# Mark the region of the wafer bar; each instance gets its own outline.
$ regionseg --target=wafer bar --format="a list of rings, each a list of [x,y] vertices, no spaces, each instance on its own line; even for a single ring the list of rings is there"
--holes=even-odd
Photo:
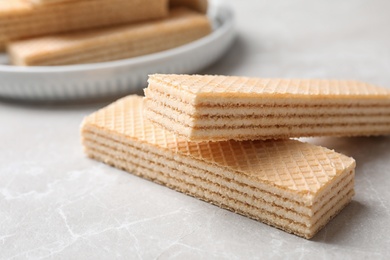
[[[11,63],[15,65],[33,66],[34,65],[60,65],[99,62],[128,58],[165,50],[191,42],[205,36],[211,32],[211,26],[207,17],[194,11],[183,8],[178,8],[173,10],[167,19],[151,21],[142,23],[103,29],[49,36],[18,41],[9,43],[7,48],[11,59]]]
[[[206,13],[208,8],[208,1],[206,0],[170,0],[170,6],[174,8],[177,7],[185,6],[189,8],[193,9],[202,13]]]
[[[167,0],[100,0],[76,1],[47,5],[35,5],[23,0],[10,0],[6,1],[0,1],[0,47],[5,45],[8,41],[24,38],[78,30],[92,28],[136,22],[166,17],[168,14],[168,5]]]
[[[154,124],[144,118],[142,97],[128,96],[92,114],[84,119],[81,130],[83,146],[86,154],[90,157],[197,198],[305,238],[311,238],[350,201],[354,193],[354,173],[355,163],[353,159],[325,148],[293,140],[201,142],[189,142]]]
[[[146,100],[145,116],[155,123],[186,138],[191,141],[218,141],[232,139],[238,140],[255,139],[271,139],[297,137],[326,136],[334,136],[383,135],[390,134],[390,90],[365,83],[356,81],[336,80],[302,80],[270,79],[223,76],[177,75],[160,75],[149,76],[149,87],[145,90]]]

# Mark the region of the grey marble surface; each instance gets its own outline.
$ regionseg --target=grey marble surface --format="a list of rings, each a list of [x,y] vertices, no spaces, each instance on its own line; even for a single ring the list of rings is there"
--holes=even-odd
[[[86,158],[80,145],[79,126],[84,116],[105,105],[105,103],[59,104],[26,104],[0,100],[0,259],[40,259],[44,258],[65,259],[203,259],[387,259],[390,253],[390,137],[360,138],[328,138],[304,139],[310,142],[326,146],[357,159],[356,178],[356,195],[351,204],[310,241],[306,240],[219,208]],[[386,0],[297,1],[235,1],[230,1],[236,12],[238,37],[231,50],[225,57],[201,73],[272,77],[358,79],[390,87],[390,14],[390,2]]]

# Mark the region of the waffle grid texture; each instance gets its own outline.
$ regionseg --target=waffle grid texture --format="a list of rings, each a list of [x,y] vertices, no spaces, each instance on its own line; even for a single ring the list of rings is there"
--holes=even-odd
[[[126,99],[111,106],[111,109],[105,109],[91,116],[96,123],[106,129],[120,133],[121,135],[133,137],[171,151],[203,160],[210,160],[210,163],[231,168],[237,171],[245,172],[262,181],[268,181],[287,188],[308,193],[314,193],[321,189],[323,185],[351,163],[351,159],[324,148],[289,140],[273,141],[251,141],[199,142],[190,142],[144,120],[143,113],[142,98],[131,96],[126,103]],[[135,103],[135,109],[131,108]]]
[[[82,128],[83,139],[87,154],[92,157],[131,172],[134,168],[143,177],[154,180],[150,175],[143,176],[142,171],[147,171],[159,176],[162,166],[166,162],[179,158],[179,166],[183,164],[187,167],[203,167],[203,171],[210,172],[203,175],[211,179],[199,181],[198,186],[203,183],[207,187],[211,187],[207,181],[211,180],[213,173],[225,175],[219,178],[218,183],[226,178],[241,188],[234,188],[244,190],[254,186],[262,192],[264,198],[269,195],[269,204],[265,204],[271,212],[281,210],[273,205],[270,201],[287,200],[289,205],[299,205],[300,210],[288,212],[273,223],[271,218],[258,217],[242,209],[243,204],[240,206],[224,205],[223,199],[211,197],[202,197],[197,193],[192,195],[248,216],[255,218],[293,233],[309,238],[316,232],[348,202],[353,194],[353,178],[354,160],[324,148],[289,140],[273,141],[252,141],[240,142],[234,141],[207,143],[197,143],[189,142],[144,120],[143,115],[142,98],[132,96],[121,100],[93,114],[85,119]],[[294,225],[288,227],[281,224],[286,222],[285,216],[292,216],[295,222],[305,218],[302,213],[308,215],[306,224]],[[172,176],[163,178],[156,181],[171,187]],[[154,164],[162,157],[159,165],[151,169],[146,168]],[[194,170],[183,170],[190,175]],[[189,190],[185,188],[183,192],[192,194]],[[180,190],[179,183],[173,188]],[[171,167],[166,173],[172,171],[176,167]],[[191,181],[185,179],[186,185]],[[222,190],[227,188],[222,184]],[[290,206],[291,210],[297,206]],[[179,171],[176,176],[181,176]],[[197,185],[196,180],[192,185]],[[198,177],[189,176],[193,179]]]

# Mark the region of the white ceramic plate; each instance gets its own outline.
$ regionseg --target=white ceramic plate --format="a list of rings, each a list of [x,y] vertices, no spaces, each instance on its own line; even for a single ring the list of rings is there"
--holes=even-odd
[[[188,73],[196,73],[221,57],[231,44],[234,38],[234,19],[232,10],[221,1],[210,1],[210,6],[208,14],[213,24],[213,33],[199,40],[180,47],[157,53],[134,58],[102,63],[48,67],[19,67],[7,65],[7,58],[4,54],[0,58],[0,98],[22,100],[37,101],[44,100],[48,101],[105,98],[104,97],[125,95],[131,93],[138,93],[146,84],[148,74],[157,73],[175,73],[179,74]]]

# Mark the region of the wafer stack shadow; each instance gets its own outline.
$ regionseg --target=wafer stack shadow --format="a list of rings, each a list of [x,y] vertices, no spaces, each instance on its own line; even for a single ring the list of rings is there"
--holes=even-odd
[[[365,222],[365,219],[369,210],[367,206],[355,200],[351,200],[351,202],[346,206],[345,210],[342,210],[337,217],[327,224],[327,228],[319,231],[317,235],[312,238],[312,241],[316,242],[320,242],[330,244],[339,245],[337,246],[343,245],[348,246],[355,231],[356,227],[360,225]]]
[[[77,1],[67,0],[12,0],[0,2],[0,48],[6,48],[10,56],[11,64],[22,66],[47,66],[102,62],[135,57],[169,49],[183,45],[201,38],[211,33],[211,24],[205,14],[207,10],[207,0],[177,0],[172,2],[165,0],[84,0]]]

